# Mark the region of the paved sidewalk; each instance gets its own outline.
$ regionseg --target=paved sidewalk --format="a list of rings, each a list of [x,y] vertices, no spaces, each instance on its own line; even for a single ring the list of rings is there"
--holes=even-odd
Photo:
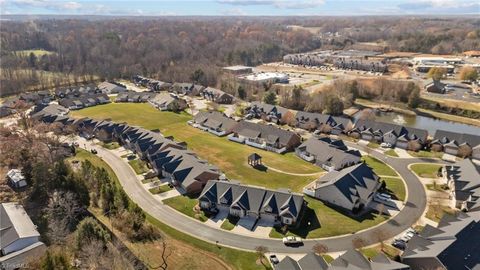
[[[395,148],[394,147],[394,151],[398,154],[399,158],[413,158],[405,149]]]

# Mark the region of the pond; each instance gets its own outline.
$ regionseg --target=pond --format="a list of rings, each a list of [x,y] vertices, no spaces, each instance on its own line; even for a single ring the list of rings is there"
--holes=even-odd
[[[460,123],[437,119],[429,117],[419,115],[415,116],[407,115],[394,112],[381,112],[377,111],[375,114],[375,120],[381,122],[391,123],[415,128],[424,129],[428,131],[429,135],[433,137],[437,129],[460,133],[465,133],[477,135],[480,135],[480,127],[478,127],[471,125]],[[362,115],[358,111],[353,117],[355,121]]]

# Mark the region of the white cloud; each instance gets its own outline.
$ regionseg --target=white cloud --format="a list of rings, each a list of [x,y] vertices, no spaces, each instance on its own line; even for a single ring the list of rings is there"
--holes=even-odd
[[[272,6],[278,8],[297,9],[301,9],[312,8],[320,6],[324,4],[326,0],[300,0],[296,1],[282,0],[217,0],[217,2],[222,4],[237,5],[247,6],[254,5],[263,5]]]
[[[222,13],[227,16],[244,16],[248,15],[245,11],[240,8],[231,8],[233,9],[224,10]]]
[[[74,10],[81,8],[83,6],[80,3],[76,2],[68,2],[64,4],[63,5],[63,6],[65,9]]]
[[[77,10],[81,8],[82,6],[80,3],[71,1],[66,2],[64,1],[37,0],[10,0],[5,2],[24,9],[25,9],[37,7],[35,8],[43,8],[52,10],[59,11],[66,9],[71,10]]]

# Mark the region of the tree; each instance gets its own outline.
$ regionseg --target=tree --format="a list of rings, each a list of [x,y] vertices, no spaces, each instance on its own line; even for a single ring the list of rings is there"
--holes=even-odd
[[[360,113],[359,119],[364,120],[375,120],[375,114],[373,110],[371,109],[363,109]]]
[[[276,94],[272,91],[268,91],[264,96],[263,101],[268,104],[275,105],[276,103],[276,98],[277,100]]]
[[[359,249],[365,246],[366,246],[366,244],[365,240],[359,237],[357,237],[352,240],[352,245],[353,243],[354,248]]]
[[[461,80],[468,81],[474,81],[478,79],[479,77],[477,70],[475,68],[468,66],[464,66],[460,71],[459,76]]]
[[[203,70],[201,69],[196,69],[192,74],[190,78],[195,83],[199,83],[201,84],[205,82],[206,76]]]
[[[246,92],[244,87],[240,85],[237,90],[238,97],[243,100],[244,99],[246,98]]]
[[[318,243],[314,245],[312,249],[314,253],[319,254],[317,255],[321,255],[324,254],[328,252],[328,247],[325,245]]]
[[[95,219],[91,217],[87,217],[79,223],[77,228],[75,241],[77,249],[83,248],[81,246],[88,245],[92,240],[97,240],[101,241],[105,245],[110,240],[110,236],[109,232],[102,227]]]
[[[63,252],[56,252],[52,254],[48,249],[45,254],[41,259],[40,265],[40,269],[45,270],[66,270],[73,269],[70,264],[67,255]]]
[[[257,256],[258,254],[258,259],[262,265],[265,265],[263,260],[265,255],[265,254],[269,252],[268,248],[264,246],[257,246],[255,249]]]
[[[29,55],[29,63],[30,67],[35,68],[37,63],[37,58],[36,56],[32,51]]]
[[[282,118],[280,120],[281,123],[286,124],[290,126],[295,126],[295,123],[296,121],[294,113],[289,110],[290,111],[288,111],[282,115]]]
[[[417,87],[416,86],[410,94],[408,100],[408,106],[411,108],[417,108],[420,104],[421,102],[420,89]]]
[[[437,67],[431,67],[427,74],[427,77],[431,78],[434,80],[439,80],[442,78],[446,75],[447,71],[445,68]]]
[[[343,115],[344,105],[341,99],[335,95],[328,95],[326,99],[326,104],[325,109],[327,114],[336,115]]]

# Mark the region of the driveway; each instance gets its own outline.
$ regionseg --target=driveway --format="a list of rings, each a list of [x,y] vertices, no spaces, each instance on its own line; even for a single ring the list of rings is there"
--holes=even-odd
[[[305,240],[303,246],[297,247],[290,247],[284,246],[280,239],[261,238],[236,234],[204,224],[186,216],[167,206],[160,203],[143,186],[136,176],[132,168],[122,159],[110,151],[83,139],[79,139],[80,146],[84,146],[84,142],[88,150],[92,148],[96,149],[99,156],[113,169],[126,193],[135,202],[146,212],[171,227],[197,238],[213,243],[217,241],[221,245],[248,250],[253,250],[259,246],[266,246],[271,252],[282,253],[305,253],[310,252],[315,244],[320,243],[327,246],[330,252],[343,251],[353,247],[352,240],[359,238],[363,239],[367,245],[379,242],[378,235],[384,235],[386,240],[403,232],[417,222],[422,216],[426,207],[426,194],[421,182],[408,168],[408,164],[425,162],[442,163],[440,160],[412,158],[410,159],[390,158],[371,150],[371,155],[389,164],[400,174],[407,184],[407,202],[400,213],[386,222],[372,228],[352,234],[315,240]],[[344,142],[349,146],[365,151],[364,147],[348,142]]]

